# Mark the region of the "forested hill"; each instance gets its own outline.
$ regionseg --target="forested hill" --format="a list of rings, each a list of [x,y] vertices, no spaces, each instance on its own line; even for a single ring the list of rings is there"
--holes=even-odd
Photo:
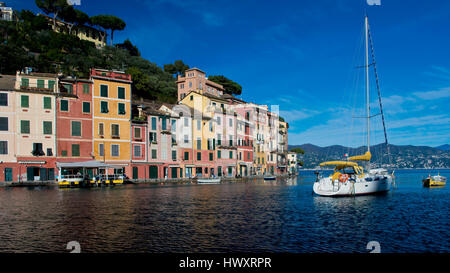
[[[392,165],[396,168],[450,168],[450,151],[447,151],[436,148],[425,146],[416,146],[408,145],[404,146],[394,145],[389,145],[391,154]],[[351,156],[365,153],[367,147],[350,148],[342,146],[336,145],[326,147],[322,147],[311,144],[305,144],[301,145],[289,145],[289,150],[299,147],[305,151],[304,155],[299,155],[301,160],[304,162],[304,168],[316,168],[322,161],[341,160],[345,159],[344,155],[347,154]],[[390,162],[386,152],[387,150],[385,144],[379,144],[371,147],[372,158],[371,162],[386,164]]]
[[[45,1],[37,0],[36,4],[48,17],[39,15],[27,10],[17,12],[14,21],[0,21],[0,74],[15,74],[17,70],[22,70],[26,67],[31,67],[35,72],[52,73],[62,73],[67,76],[82,78],[88,78],[90,68],[99,68],[121,70],[131,74],[133,82],[133,94],[138,97],[170,103],[175,103],[177,99],[177,90],[176,79],[178,74],[182,74],[190,67],[179,60],[171,64],[166,64],[163,68],[141,56],[139,49],[128,39],[121,43],[114,44],[113,38],[114,31],[126,31],[126,23],[119,18],[111,15],[97,15],[90,17],[83,12],[70,6],[64,1]],[[73,33],[82,28],[93,28],[98,30],[100,34],[109,36],[104,38],[110,44],[98,49],[93,42],[81,40]],[[228,79],[219,77],[216,81],[231,87],[226,89],[227,93],[237,94],[241,92],[240,86]],[[52,30],[54,22],[49,17],[69,24],[70,28],[63,32],[59,33]]]

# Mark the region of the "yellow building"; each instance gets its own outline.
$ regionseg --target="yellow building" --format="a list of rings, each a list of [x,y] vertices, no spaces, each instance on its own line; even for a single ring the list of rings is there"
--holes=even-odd
[[[93,82],[93,145],[94,157],[98,160],[113,164],[123,166],[129,173],[129,163],[131,159],[130,147],[131,139],[131,76],[119,71],[112,71],[97,69],[91,69],[91,78]]]

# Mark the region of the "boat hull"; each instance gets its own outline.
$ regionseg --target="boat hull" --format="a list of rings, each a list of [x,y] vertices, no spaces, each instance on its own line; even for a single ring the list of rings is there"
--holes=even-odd
[[[215,178],[217,179],[199,179],[197,180],[197,184],[219,184],[221,183],[221,179],[219,178]]]
[[[349,181],[343,183],[335,181],[334,184],[329,178],[325,178],[318,181],[314,183],[313,187],[314,193],[315,193],[321,196],[333,196],[337,197],[342,196],[353,196],[366,195],[386,193],[390,190],[392,183],[392,176],[386,176],[378,180],[367,181],[361,180],[355,182]]]
[[[431,179],[427,178],[428,179],[423,179],[422,182],[424,187],[442,187],[446,185],[446,182],[436,181],[435,181]]]

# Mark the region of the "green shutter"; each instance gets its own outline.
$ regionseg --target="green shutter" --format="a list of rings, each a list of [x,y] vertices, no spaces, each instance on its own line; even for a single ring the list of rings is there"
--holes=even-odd
[[[29,79],[25,78],[22,78],[21,81],[21,86],[24,87],[28,87],[29,85]]]
[[[152,117],[152,130],[156,130],[156,117]]]
[[[108,102],[102,101],[101,102],[101,113],[106,113],[110,112],[108,110]]]
[[[197,152],[197,160],[201,161],[201,152]]]
[[[50,80],[48,82],[48,88],[53,90],[55,82],[56,81]]]
[[[60,103],[60,111],[68,111],[68,100],[61,100]]]
[[[83,113],[90,113],[90,102],[83,102]]]
[[[209,156],[209,160],[212,161],[213,161],[213,153],[210,153]]]
[[[51,109],[51,97],[44,97],[43,99],[44,105],[44,109]]]
[[[67,150],[62,150],[61,152],[61,156],[66,157],[67,155]]]
[[[52,122],[50,121],[44,121],[43,124],[43,133],[47,135],[50,134],[52,134]]]
[[[83,93],[85,94],[89,94],[89,84],[83,84]]]
[[[185,152],[184,155],[184,160],[189,160],[189,152]]]
[[[38,79],[37,82],[37,87],[40,88],[45,88],[45,81],[40,79]]]
[[[79,121],[72,121],[71,124],[72,129],[71,130],[71,136],[81,136],[81,122]]]
[[[30,132],[30,121],[26,120],[21,120],[21,133],[24,134],[29,134]]]
[[[69,94],[73,94],[73,86],[70,84],[64,84],[64,86]]]
[[[222,158],[221,157],[221,151],[219,150],[218,149],[217,154],[218,159]]]
[[[118,98],[121,99],[125,99],[125,88],[123,87],[118,87]]]
[[[21,107],[28,108],[29,106],[29,96],[27,95],[22,95],[21,98]]]
[[[125,104],[123,103],[119,103],[118,106],[118,114],[123,115],[125,115],[126,114],[125,109]]]
[[[72,156],[80,156],[80,145],[78,144],[72,144]]]
[[[108,97],[108,86],[106,85],[101,85],[100,88],[101,89],[100,92],[100,96],[103,97]]]

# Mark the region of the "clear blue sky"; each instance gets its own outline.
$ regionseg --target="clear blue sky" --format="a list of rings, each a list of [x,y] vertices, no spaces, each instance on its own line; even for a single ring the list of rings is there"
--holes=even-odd
[[[362,106],[362,101],[352,99],[354,94],[364,94],[361,70],[353,68],[364,63],[360,46],[363,23],[364,9],[368,12],[373,36],[390,141],[394,144],[428,145],[435,146],[450,142],[450,1],[426,0],[381,0],[381,6],[368,6],[365,0],[258,1],[254,0],[229,1],[221,0],[131,0],[124,1],[82,0],[79,8],[90,15],[111,14],[121,17],[128,24],[124,31],[115,33],[115,43],[128,38],[137,45],[144,57],[160,65],[180,59],[192,67],[199,67],[211,75],[225,75],[243,86],[243,99],[262,104],[280,104],[281,115],[290,123],[289,144],[311,143],[322,146],[336,144],[355,146],[364,144],[362,119],[352,119],[352,115],[362,115],[363,107],[352,112],[354,105]],[[32,0],[9,0],[6,5],[19,9],[38,10]],[[378,124],[372,142],[382,142],[382,135]],[[371,93],[372,112],[376,114],[376,93]],[[377,116],[373,123],[381,123]]]

